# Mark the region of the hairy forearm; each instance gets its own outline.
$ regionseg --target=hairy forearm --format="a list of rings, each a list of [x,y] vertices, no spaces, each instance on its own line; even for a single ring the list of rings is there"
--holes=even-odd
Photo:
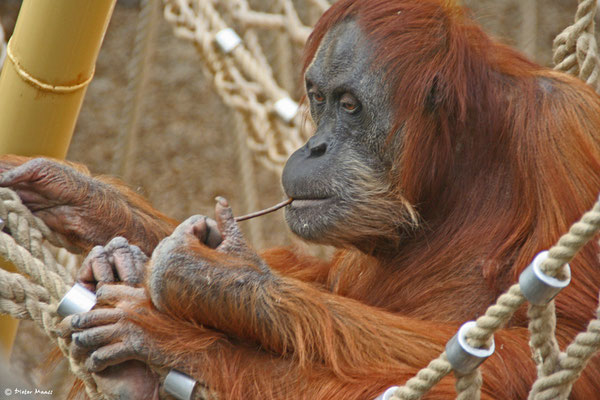
[[[95,179],[99,186],[92,192],[96,195],[94,200],[99,209],[98,223],[106,228],[99,233],[105,237],[98,237],[97,243],[91,243],[103,245],[114,236],[123,236],[132,244],[137,245],[146,255],[150,255],[160,240],[172,233],[177,223],[152,207],[143,197],[136,193],[116,178],[100,176]]]
[[[293,357],[287,357],[271,353],[254,344],[244,343],[222,333],[186,320],[174,315],[160,312],[150,306],[140,313],[140,306],[135,309],[133,320],[142,327],[149,336],[145,342],[153,348],[147,360],[156,367],[164,370],[175,369],[191,376],[221,399],[243,399],[253,400],[298,398],[316,400],[341,398],[353,400],[374,398],[390,386],[403,382],[416,373],[418,368],[394,359],[391,363],[367,366],[363,362],[355,367],[363,373],[349,377],[337,374],[335,370],[322,363],[301,364]],[[437,387],[434,394],[445,398],[455,391],[451,380]],[[432,358],[436,349],[430,349]],[[375,341],[371,346],[376,347]]]
[[[169,268],[158,274],[153,270],[154,288],[153,300],[158,307],[168,313],[212,327],[277,354],[296,359],[300,364],[323,363],[343,375],[356,373],[358,365],[363,364],[358,370],[363,370],[365,364],[384,365],[401,361],[413,363],[416,359],[404,360],[403,349],[423,346],[442,351],[445,341],[451,336],[455,328],[423,322],[408,321],[404,318],[319,289],[308,283],[269,272],[262,272],[250,266],[233,268],[222,266],[216,267],[201,260],[194,264],[189,264],[189,254],[179,254],[175,251],[170,253]],[[372,345],[376,342],[382,343],[380,349],[375,352]],[[415,336],[414,329],[419,329],[419,334]],[[415,361],[425,363],[425,359]]]
[[[374,398],[393,385],[401,385],[416,374],[425,365],[440,353],[436,343],[431,343],[419,349],[425,360],[415,359],[416,354],[412,347],[398,348],[410,362],[405,362],[400,359],[391,359],[384,363],[375,363],[370,360],[386,343],[372,341],[371,348],[354,367],[356,373],[351,375],[342,374],[324,363],[314,362],[303,364],[296,359],[266,352],[258,346],[238,342],[226,335],[170,315],[155,312],[145,316],[145,330],[154,334],[156,338],[154,349],[158,352],[152,359],[161,368],[174,368],[191,376],[222,400],[242,398],[252,400],[301,398],[315,400],[338,398],[353,400]],[[481,399],[506,398],[517,398],[525,395],[534,369],[533,365],[525,366],[518,361],[527,357],[513,359],[515,344],[510,341],[499,340],[500,352],[508,352],[488,361],[484,373],[487,379]],[[438,384],[425,398],[450,398],[455,395],[454,380],[449,377]],[[527,335],[523,336],[520,342],[526,357],[529,351],[527,345]],[[504,350],[504,344],[510,345],[511,349]],[[419,332],[415,330],[412,336],[417,336]]]

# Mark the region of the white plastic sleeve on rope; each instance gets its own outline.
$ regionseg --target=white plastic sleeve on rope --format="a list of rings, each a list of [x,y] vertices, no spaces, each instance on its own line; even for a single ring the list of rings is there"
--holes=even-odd
[[[548,251],[543,251],[538,253],[530,265],[523,271],[519,277],[519,283],[521,291],[530,303],[536,305],[543,305],[549,302],[564,288],[570,283],[571,277],[571,273],[569,264],[565,264],[564,268],[567,276],[566,280],[560,280],[545,274],[541,271],[540,266],[543,261],[548,258]]]
[[[232,28],[227,28],[220,31],[215,35],[215,39],[217,44],[222,51],[227,54],[233,51],[242,41],[240,37]]]
[[[466,340],[466,335],[470,328],[476,326],[476,321],[470,321],[463,324],[459,329],[458,333],[450,339],[446,345],[446,352],[447,358],[453,369],[456,373],[465,375],[473,371],[485,360],[495,352],[495,344],[493,338],[489,349],[482,349],[473,347],[468,344]]]
[[[187,375],[173,369],[169,372],[165,378],[163,385],[165,392],[179,400],[191,400],[193,395],[194,390],[196,383],[196,381]]]
[[[274,103],[274,107],[275,111],[280,118],[287,123],[288,123],[295,117],[298,112],[299,107],[297,103],[290,98],[286,97],[279,100]]]
[[[57,312],[60,316],[65,317],[69,315],[90,311],[96,303],[96,295],[78,283],[76,283],[62,298],[58,306]]]
[[[393,386],[389,388],[385,391],[385,392],[374,399],[375,400],[389,400],[399,387],[400,386]]]

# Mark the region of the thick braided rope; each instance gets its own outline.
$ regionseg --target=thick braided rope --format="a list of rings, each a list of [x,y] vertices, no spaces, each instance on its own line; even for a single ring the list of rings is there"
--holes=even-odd
[[[559,363],[560,369],[548,376],[539,378],[533,385],[532,392],[535,393],[534,400],[541,400],[567,399],[572,389],[573,384],[578,378],[590,359],[600,351],[600,308],[598,308],[596,316],[588,325],[586,331],[578,334],[575,339],[567,348],[565,353],[561,353]]]
[[[17,244],[27,249],[33,256],[41,261],[46,265],[46,269],[57,274],[67,282],[72,282],[72,276],[61,264],[57,263],[49,248],[44,242],[44,237],[41,231],[37,227],[43,225],[42,221],[32,215],[21,202],[17,195],[9,189],[0,188],[0,199],[5,199],[0,204],[0,217],[5,223],[6,227]],[[34,228],[32,230],[32,223]]]
[[[45,239],[54,246],[64,248],[72,252],[79,253],[81,250],[69,243],[63,236],[56,233],[51,230],[38,218],[32,215],[21,202],[17,194],[11,190],[6,188],[0,188],[0,217],[5,221],[9,221],[8,215],[13,212],[25,219],[32,228],[39,231],[44,239]]]
[[[556,65],[555,69],[577,75],[598,91],[600,87],[600,65],[598,61],[597,48],[594,35],[594,16],[596,11],[597,3],[593,1],[581,1],[578,7],[574,24],[557,36],[554,43],[554,60]],[[556,324],[556,318],[554,310],[554,301],[542,306],[529,305],[528,313],[530,320],[529,329],[531,333],[530,344],[532,348],[534,359],[538,367],[538,379],[545,377],[556,371],[559,367],[560,350],[555,336]],[[534,385],[529,395],[530,400],[536,398],[540,385]]]
[[[538,380],[556,372],[559,368],[560,350],[555,336],[556,324],[555,307],[553,301],[545,305],[539,306],[530,305],[528,313],[530,320],[529,328],[531,333],[530,343],[538,369]],[[600,224],[600,207],[597,203],[591,212],[585,214],[579,222],[575,223],[567,234],[561,237],[557,245],[550,249],[550,257],[539,266],[545,274],[552,276],[560,275],[562,266],[571,259],[584,244],[594,236]],[[543,386],[535,383],[529,395],[530,400],[538,398],[538,392]]]
[[[51,250],[40,251],[41,237],[60,244],[64,239],[52,233],[42,221],[32,215],[27,208],[23,206],[17,195],[9,189],[0,188],[0,216],[9,222],[6,227],[17,236],[17,240],[5,233],[0,233],[0,255],[12,263],[20,273],[13,273],[0,269],[0,311],[21,319],[31,319],[37,323],[51,339],[55,341],[65,356],[69,356],[68,342],[56,336],[56,327],[60,319],[56,313],[57,302],[72,284],[73,280],[72,275],[66,272],[64,267],[51,258]],[[102,399],[90,374],[86,372],[82,366],[69,357],[70,367],[78,378],[84,382],[88,396],[92,399]],[[30,279],[25,278],[22,274],[26,274]],[[36,258],[35,253],[43,259]],[[30,230],[26,234],[25,229]]]
[[[65,294],[69,287],[65,282],[61,276],[56,273],[45,268],[43,262],[38,259],[33,257],[29,251],[17,244],[11,236],[2,232],[0,235],[0,256],[12,262],[19,272],[28,275],[31,281],[45,287],[54,299],[59,300]]]
[[[551,276],[557,276],[561,271],[562,266],[570,261],[579,250],[600,230],[600,197],[592,209],[583,215],[579,221],[572,225],[568,233],[562,236],[557,243],[549,251],[548,257],[540,266],[544,273]],[[485,314],[476,320],[476,326],[472,327],[466,334],[467,340],[471,346],[480,348],[486,346],[490,343],[493,333],[505,325],[515,312],[526,300],[517,283],[511,286],[506,293],[502,294],[495,303],[486,310]],[[411,400],[419,399],[452,370],[444,352],[426,367],[417,373],[415,377],[407,381],[405,385],[397,389],[392,398]],[[589,344],[589,336],[585,336],[580,342],[578,350],[582,348],[582,343]],[[466,387],[464,391],[472,392],[470,387]],[[472,384],[478,384],[476,380],[472,380]],[[462,393],[458,392],[461,398]]]
[[[52,340],[56,342],[65,356],[69,357],[68,343],[64,339],[57,337],[56,330],[57,325],[60,320],[56,313],[57,304],[50,292],[55,287],[48,287],[32,282],[20,274],[10,272],[0,269],[0,312],[8,314],[19,319],[30,319],[36,322]],[[84,382],[87,394],[92,399],[99,399],[103,398],[97,390],[96,384],[90,374],[80,365],[71,358],[69,358],[71,369],[79,379]],[[16,265],[22,260],[33,265],[32,268],[44,268],[42,264],[23,248],[23,252],[17,258],[1,254]],[[4,234],[0,238],[0,247],[4,247],[1,243],[11,237]]]
[[[36,322],[52,340],[56,342],[61,351],[68,358],[72,372],[84,383],[87,395],[94,400],[104,398],[97,390],[95,382],[89,373],[79,364],[69,357],[69,351],[68,344],[64,339],[57,337],[56,329],[60,319],[56,313],[57,303],[53,299],[46,287],[34,283],[17,273],[13,273],[0,269],[0,312],[8,314],[19,319],[30,319]],[[29,255],[29,263],[36,259]],[[0,237],[0,243],[6,238]],[[8,259],[14,263],[15,259]]]
[[[456,381],[455,386],[457,394],[456,400],[480,400],[481,388],[483,381],[481,372],[478,367],[472,372],[466,375],[459,375],[455,373]]]
[[[44,306],[50,302],[50,296],[48,292],[44,287],[32,283],[22,275],[17,273],[12,273],[0,268],[0,310],[18,319],[30,319],[39,323],[43,320],[41,316]]]
[[[415,400],[419,399],[440,381],[444,377],[452,371],[452,367],[448,360],[445,351],[439,357],[431,361],[428,366],[419,371],[414,377],[408,380],[404,386],[398,388],[389,400]]]
[[[22,205],[17,195],[9,189],[0,188],[0,214],[8,216],[12,223],[7,225],[12,234],[16,232],[20,239],[16,239],[4,232],[0,232],[0,255],[12,263],[22,273],[12,273],[0,268],[0,312],[7,314],[19,319],[30,319],[36,322],[57,345],[68,359],[73,373],[84,383],[87,395],[94,400],[103,398],[90,374],[82,366],[69,356],[69,342],[57,336],[57,326],[61,319],[56,312],[58,299],[62,298],[73,282],[72,275],[52,257],[53,250],[39,251],[42,239],[42,232],[50,232],[43,222],[32,215],[28,209]],[[68,257],[63,249],[55,251],[59,256],[70,263],[76,262],[74,257]],[[197,392],[202,396],[198,399],[209,399],[207,388],[200,388]],[[64,278],[54,271],[62,271]],[[34,252],[45,259],[36,258]],[[76,269],[70,266],[69,270],[73,271]],[[28,280],[23,274],[29,275]],[[23,232],[27,228],[29,232]]]
[[[307,39],[311,31],[310,27],[303,25],[295,10],[293,3],[289,0],[280,0],[275,2],[282,6],[283,14],[279,14],[255,11],[248,7],[248,1],[238,1],[242,6],[238,12],[232,15],[237,23],[247,28],[259,28],[283,31],[299,46],[303,46]],[[316,6],[324,11],[328,6],[320,4]]]
[[[555,69],[578,76],[592,86],[596,91],[600,91],[600,62],[598,56],[598,48],[594,33],[594,21],[597,5],[597,0],[580,0],[575,18],[575,23],[567,28],[557,36],[554,42],[554,57]]]
[[[598,59],[598,50],[594,34],[594,17],[596,12],[597,2],[593,0],[584,0],[579,3],[575,18],[575,23],[556,37],[554,44],[554,60],[556,65],[555,69],[573,74],[578,76],[592,86],[596,91],[600,91],[600,63]],[[555,336],[556,320],[553,301],[543,306],[530,305],[528,313],[530,320],[529,328],[531,333],[530,343],[538,369],[538,380],[543,383],[534,385],[529,395],[530,399],[538,398],[537,392],[547,380],[541,379],[551,374],[557,369],[560,355],[560,350]],[[560,239],[564,242],[550,250],[555,253],[540,266],[544,272],[553,276],[557,275],[565,260],[573,258],[571,251],[577,247],[577,243],[565,243],[571,239],[577,241],[580,236],[567,236]],[[580,228],[584,230],[591,226],[581,225],[575,229]],[[582,238],[587,236],[585,231],[580,233]],[[570,385],[566,393],[570,392]]]
[[[530,346],[532,350],[533,359],[537,366],[537,375],[538,379],[551,374],[556,370],[558,364],[560,351],[558,343],[555,336],[556,324],[555,303],[552,301],[547,304],[542,306],[534,305],[530,305],[528,310],[530,338]],[[530,400],[534,400],[536,391],[532,390],[529,395]]]
[[[548,359],[541,359],[542,364],[538,366],[538,379],[533,386],[529,398],[534,399],[567,398],[575,381],[589,360],[599,349],[600,341],[599,330],[600,322],[596,319],[589,323],[587,331],[578,335],[575,340],[567,349],[566,353],[560,353],[554,333],[555,318],[541,321],[551,328],[546,331],[532,331],[532,348],[534,341],[538,341],[538,351]],[[571,257],[572,248],[580,244],[578,240],[582,238],[592,238],[600,225],[600,206],[597,202],[592,212],[585,214],[581,221],[575,224],[567,235],[562,237],[555,249],[555,260],[567,259]],[[546,274],[555,274],[559,262],[544,262],[540,267]],[[548,313],[551,311],[542,311]]]

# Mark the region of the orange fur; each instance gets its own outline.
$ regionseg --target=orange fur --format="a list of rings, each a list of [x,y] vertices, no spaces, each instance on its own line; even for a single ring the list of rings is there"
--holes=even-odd
[[[251,292],[241,290],[247,301],[237,308],[211,293],[200,292],[189,285],[178,289],[188,300],[173,297],[168,315],[156,311],[150,303],[144,306],[145,313],[131,315],[155,340],[157,352],[168,355],[169,365],[189,372],[226,399],[372,399],[392,384],[402,384],[441,352],[445,343],[463,322],[479,315],[508,287],[537,252],[550,246],[593,204],[600,189],[600,98],[581,81],[533,64],[513,50],[488,38],[459,7],[433,0],[377,1],[342,0],[331,7],[318,23],[306,46],[305,67],[309,64],[327,30],[347,17],[356,18],[380,51],[375,68],[383,68],[394,91],[397,128],[402,124],[403,144],[390,177],[391,189],[385,200],[395,199],[399,211],[410,201],[418,214],[420,226],[401,238],[395,254],[366,254],[353,250],[340,250],[329,265],[281,248],[262,254],[273,270],[273,279]],[[527,323],[522,311],[496,336],[497,353],[484,364],[483,398],[508,399],[524,398],[536,374],[528,345]],[[600,279],[597,242],[587,245],[573,261],[573,283],[557,298],[558,338],[563,346],[593,318]],[[600,391],[600,362],[596,357],[575,386],[571,399],[591,399]],[[231,264],[208,250],[190,245],[187,256]],[[446,378],[428,398],[453,398],[453,378]],[[237,291],[238,275],[224,271],[219,285]]]

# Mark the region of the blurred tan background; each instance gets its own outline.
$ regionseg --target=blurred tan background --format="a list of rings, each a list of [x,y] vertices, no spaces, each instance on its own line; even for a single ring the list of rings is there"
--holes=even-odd
[[[198,213],[212,216],[215,196],[222,195],[229,199],[237,215],[249,212],[243,188],[246,183],[241,180],[239,154],[236,144],[233,111],[225,106],[213,87],[212,77],[203,75],[200,59],[192,43],[180,40],[173,35],[171,26],[160,17],[154,38],[136,138],[130,151],[130,168],[125,175],[119,165],[123,151],[123,133],[128,120],[128,66],[131,62],[140,8],[138,0],[119,0],[101,50],[94,79],[89,87],[68,155],[68,159],[86,164],[95,174],[118,174],[135,189],[148,198],[156,208],[179,220]],[[464,4],[472,9],[475,17],[489,33],[503,41],[519,48],[543,65],[551,66],[552,42],[555,36],[574,20],[577,0],[464,0]],[[31,385],[55,390],[54,398],[64,398],[66,365],[62,362],[51,377],[42,382],[45,371],[37,367],[41,353],[30,344],[39,342],[44,347],[43,340],[32,324],[22,323],[12,360],[13,372],[25,378]],[[292,243],[281,212],[254,221],[254,234],[248,239],[259,248]],[[258,208],[268,207],[283,199],[279,176],[255,161]],[[20,0],[0,0],[0,20],[9,38],[20,6]],[[277,0],[250,0],[253,9],[269,11]],[[299,62],[289,66],[296,82],[301,82],[298,73]],[[277,52],[266,54],[271,62],[277,63]],[[302,12],[302,1],[297,0],[297,9]],[[269,41],[269,34],[260,39]]]

